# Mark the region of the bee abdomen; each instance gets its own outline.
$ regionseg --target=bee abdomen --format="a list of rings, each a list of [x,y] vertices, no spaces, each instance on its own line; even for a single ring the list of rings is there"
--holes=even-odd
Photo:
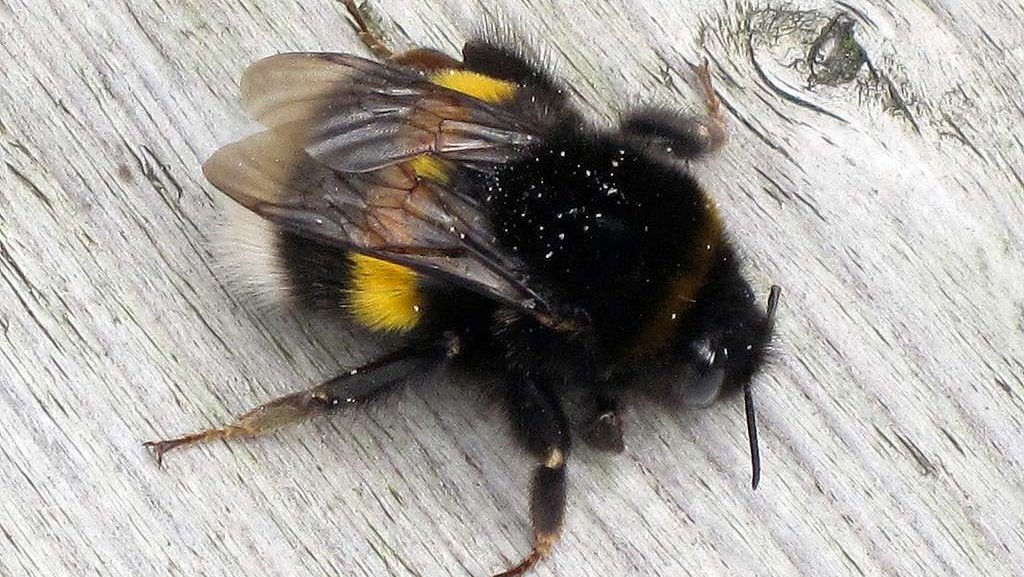
[[[339,313],[372,330],[405,333],[420,325],[427,297],[422,289],[420,275],[408,268],[336,247],[317,242],[284,230],[240,208],[230,212],[223,247],[228,254],[223,261],[229,263],[228,277],[259,302],[266,305],[286,303],[305,310]]]
[[[291,296],[301,306],[321,310],[341,310],[359,324],[373,330],[404,333],[414,329],[421,320],[424,296],[420,288],[420,276],[409,268],[343,249],[324,245],[281,230],[278,243],[282,263],[287,271]]]

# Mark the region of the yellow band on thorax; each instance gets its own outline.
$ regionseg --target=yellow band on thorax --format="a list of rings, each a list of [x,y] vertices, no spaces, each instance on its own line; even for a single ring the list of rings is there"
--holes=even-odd
[[[662,348],[669,341],[684,319],[685,315],[696,301],[696,297],[704,285],[717,257],[718,247],[722,237],[722,225],[716,206],[708,200],[706,207],[705,221],[695,236],[692,251],[694,262],[692,267],[669,281],[666,292],[662,299],[656,306],[630,351],[633,355],[648,354]]]

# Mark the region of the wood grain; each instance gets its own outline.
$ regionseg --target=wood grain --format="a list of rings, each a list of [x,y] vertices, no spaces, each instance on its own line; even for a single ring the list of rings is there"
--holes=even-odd
[[[696,107],[688,64],[709,56],[732,130],[731,146],[694,169],[716,194],[759,286],[784,285],[777,358],[757,384],[765,470],[761,489],[751,493],[740,403],[679,415],[639,398],[628,411],[627,452],[612,458],[581,447],[573,462],[567,531],[554,556],[536,575],[1024,575],[1024,172],[1023,9],[1019,2],[939,0],[813,2],[569,1],[375,0],[371,6],[385,32],[399,45],[425,44],[453,51],[484,19],[500,13],[542,44],[556,70],[574,83],[583,107],[607,123],[622,106],[646,100]],[[258,57],[289,50],[362,51],[338,3],[168,0],[96,4],[79,0],[0,0],[0,533],[0,575],[265,575],[490,575],[530,545],[525,493],[530,463],[509,440],[501,409],[478,387],[443,374],[430,376],[370,409],[353,410],[249,443],[219,444],[175,454],[159,470],[140,441],[216,424],[265,399],[313,383],[374,352],[374,345],[328,323],[260,310],[225,284],[211,248],[223,200],[202,178],[200,164],[214,149],[252,130],[236,102],[239,73]]]

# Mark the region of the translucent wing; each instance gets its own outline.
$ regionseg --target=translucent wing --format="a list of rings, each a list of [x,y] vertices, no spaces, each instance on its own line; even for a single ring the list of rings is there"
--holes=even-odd
[[[524,273],[523,263],[514,255],[499,247],[486,211],[475,191],[455,190],[418,177],[404,162],[425,155],[441,158],[457,168],[488,169],[516,157],[525,146],[539,142],[543,129],[505,110],[430,82],[418,73],[343,54],[299,53],[269,57],[250,66],[242,79],[242,102],[250,114],[269,129],[221,149],[203,167],[210,182],[250,210],[297,234],[406,266],[427,276],[454,283],[531,314],[545,325],[570,327],[554,316],[552,304]]]
[[[530,284],[521,262],[495,247],[489,221],[477,205],[437,185],[419,180],[407,168],[392,166],[365,173],[342,173],[317,161],[302,148],[270,130],[256,134],[219,150],[204,164],[204,173],[212,184],[249,209],[288,230],[332,246],[339,246],[409,267],[429,277],[453,283],[531,314],[545,325],[558,326],[562,323],[553,317],[550,304]]]
[[[537,137],[541,128],[506,111],[460,93],[432,83],[418,73],[343,54],[317,53],[293,53],[274,56],[256,62],[245,72],[242,82],[242,103],[254,119],[301,146],[315,160],[338,171],[356,173],[368,172],[425,154],[471,164],[504,162]]]

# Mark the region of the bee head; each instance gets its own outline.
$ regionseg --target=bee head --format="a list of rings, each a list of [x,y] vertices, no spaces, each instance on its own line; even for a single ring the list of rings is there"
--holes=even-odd
[[[682,366],[671,386],[672,396],[689,406],[703,407],[709,405],[721,396],[746,389],[765,359],[772,332],[771,310],[767,311],[748,297],[738,301],[728,302],[718,301],[711,305],[715,310],[707,311],[690,326],[675,347],[675,362]],[[773,287],[770,305],[777,301],[777,287]],[[712,322],[699,322],[710,317],[715,317]]]
[[[676,342],[673,363],[675,368],[671,382],[667,383],[670,397],[689,406],[707,406],[724,395],[743,391],[753,471],[752,487],[756,488],[760,474],[759,455],[753,399],[751,388],[752,379],[765,360],[773,331],[774,315],[781,292],[779,286],[772,286],[766,308],[762,308],[755,300],[748,284],[737,275],[733,278],[723,277],[715,280],[701,292],[690,315],[690,320]]]

